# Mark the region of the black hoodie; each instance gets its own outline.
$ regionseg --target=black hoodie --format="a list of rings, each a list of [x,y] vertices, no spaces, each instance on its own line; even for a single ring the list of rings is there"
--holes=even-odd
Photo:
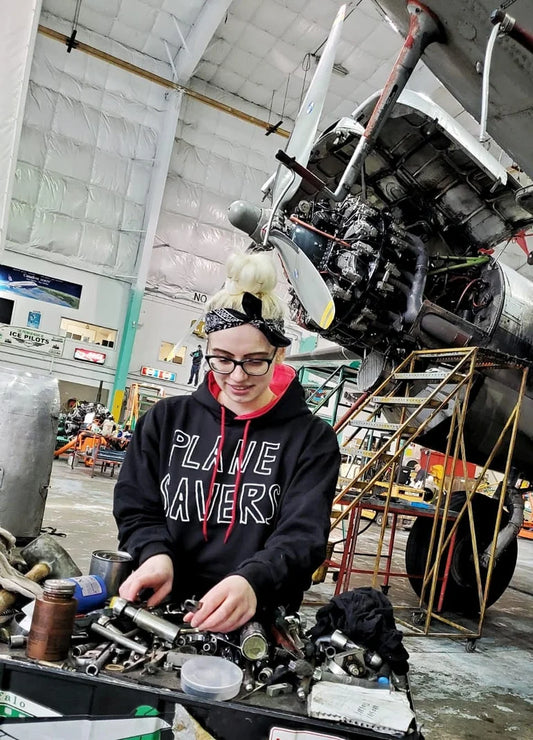
[[[211,372],[194,394],[160,400],[138,422],[115,488],[114,514],[118,525],[120,546],[129,552],[139,564],[155,554],[166,553],[175,561],[174,597],[201,596],[228,574],[240,574],[252,585],[260,606],[299,605],[303,591],[309,587],[312,573],[324,559],[340,457],[336,435],[325,421],[311,414],[305,403],[303,390],[291,367],[277,366],[270,387],[278,398],[255,413],[238,416],[215,400],[219,390]],[[209,514],[205,520],[206,501]]]

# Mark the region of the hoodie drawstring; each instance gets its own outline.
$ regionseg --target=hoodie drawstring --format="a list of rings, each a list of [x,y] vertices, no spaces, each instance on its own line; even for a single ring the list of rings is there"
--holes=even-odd
[[[223,448],[225,436],[225,407],[221,406],[221,426],[219,442],[217,449],[216,458],[210,483],[209,490],[205,507],[202,530],[204,541],[208,541],[207,530],[207,526],[209,511],[213,496],[215,483]],[[230,535],[235,523],[237,515],[238,494],[239,490],[242,473],[242,468],[249,429],[251,421],[247,420],[244,430],[242,445],[238,459],[232,504],[231,520],[228,526],[224,540],[225,544]]]
[[[217,450],[216,459],[210,483],[208,495],[205,507],[202,529],[204,540],[207,541],[207,523],[210,505],[213,497],[215,481],[223,448],[225,432],[225,407],[221,405],[221,426],[219,442]]]
[[[224,543],[226,543],[230,535],[235,523],[237,514],[238,494],[242,472],[242,467],[247,440],[248,433],[251,422],[249,419],[245,425],[241,450],[238,459],[237,469],[234,487],[234,491],[232,505],[232,511],[230,524],[228,526],[224,540]]]

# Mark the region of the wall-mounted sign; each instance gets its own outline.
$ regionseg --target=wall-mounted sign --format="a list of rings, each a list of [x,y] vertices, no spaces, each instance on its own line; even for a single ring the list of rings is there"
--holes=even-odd
[[[101,352],[83,348],[76,347],[74,351],[74,359],[92,363],[95,364],[103,365],[106,358],[106,354]]]
[[[176,379],[176,374],[172,372],[164,370],[160,370],[152,367],[142,366],[141,369],[141,375],[150,377],[162,380],[174,382]]]
[[[203,304],[207,303],[208,299],[208,295],[197,291],[194,291],[192,295],[193,302],[197,302]]]
[[[27,319],[27,327],[33,329],[39,329],[40,325],[41,317],[41,311],[29,311]]]
[[[0,290],[24,297],[76,309],[78,309],[82,290],[82,285],[72,283],[47,276],[3,265],[0,265]]]
[[[0,342],[17,347],[22,347],[56,356],[62,356],[63,352],[65,338],[60,336],[46,333],[27,328],[8,326],[0,326]]]

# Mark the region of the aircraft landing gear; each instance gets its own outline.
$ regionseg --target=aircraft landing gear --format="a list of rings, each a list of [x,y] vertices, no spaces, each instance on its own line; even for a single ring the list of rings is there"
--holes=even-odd
[[[468,518],[466,513],[459,524],[442,611],[450,611],[470,616],[479,615],[480,608]],[[407,571],[411,585],[416,593],[420,596],[422,588],[422,580],[419,576],[425,571],[431,533],[432,523],[430,519],[421,517],[416,520],[411,529],[407,543],[405,558]],[[498,502],[483,495],[477,495],[472,501],[478,550],[480,555],[492,540],[496,518]],[[516,539],[503,552],[494,567],[486,605],[490,606],[503,594],[513,575],[516,563],[518,549]],[[465,493],[459,492],[452,495],[451,508],[459,511],[465,500]],[[480,566],[482,585],[485,586],[486,569]],[[441,560],[440,576],[443,575],[447,549]],[[507,524],[507,516],[504,510],[501,526]],[[426,589],[426,597],[430,594]]]

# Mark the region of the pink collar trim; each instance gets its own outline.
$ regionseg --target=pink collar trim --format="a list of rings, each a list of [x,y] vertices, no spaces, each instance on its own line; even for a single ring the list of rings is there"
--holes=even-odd
[[[269,387],[275,396],[268,404],[256,410],[249,413],[237,416],[236,419],[245,420],[259,417],[266,413],[274,407],[282,397],[296,375],[295,371],[292,367],[282,364],[277,364],[275,368],[272,380]],[[213,372],[209,370],[208,377],[208,389],[217,401],[221,390],[215,379]]]

